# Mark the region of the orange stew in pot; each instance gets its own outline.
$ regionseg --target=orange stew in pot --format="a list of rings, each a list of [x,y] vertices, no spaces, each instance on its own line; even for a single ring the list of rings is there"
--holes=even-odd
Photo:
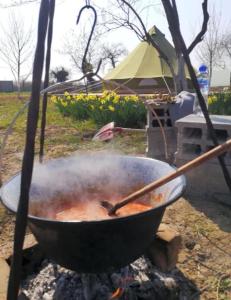
[[[76,195],[72,194],[70,195],[64,195],[58,196],[48,201],[37,201],[31,202],[30,209],[30,214],[39,217],[53,219],[61,221],[86,221],[101,220],[113,218],[118,217],[122,217],[139,213],[149,210],[161,204],[164,200],[163,194],[149,194],[134,202],[132,202],[117,210],[116,216],[109,216],[107,210],[101,205],[101,201],[105,199],[105,196],[104,197],[98,194],[90,194],[80,197]],[[123,198],[117,195],[113,197],[106,198],[109,203],[114,204],[118,202]]]

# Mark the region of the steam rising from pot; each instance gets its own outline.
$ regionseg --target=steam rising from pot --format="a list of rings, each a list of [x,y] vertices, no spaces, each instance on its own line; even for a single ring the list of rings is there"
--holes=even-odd
[[[143,183],[137,180],[137,174],[136,166],[128,169],[125,164],[121,161],[120,156],[116,155],[94,154],[82,155],[66,158],[59,159],[59,164],[55,161],[51,161],[44,165],[36,165],[33,175],[33,182],[31,190],[31,194],[33,195],[33,200],[40,199],[38,200],[45,199],[55,196],[59,193],[68,193],[75,192],[77,189],[80,195],[84,195],[84,193],[91,191],[105,191],[105,186],[109,191],[114,191],[115,187],[122,188],[122,193],[127,191],[131,185],[141,184]],[[144,179],[143,185],[145,182],[145,177]],[[126,191],[125,188],[125,182],[126,184]]]
[[[119,201],[125,196],[142,187],[150,181],[150,175],[146,172],[142,171],[143,177],[140,176],[140,164],[130,164],[121,159],[121,155],[112,155],[102,153],[98,154],[83,155],[60,159],[57,165],[57,160],[51,161],[45,165],[36,165],[33,175],[33,183],[31,189],[30,214],[41,217],[62,220],[97,220],[104,219],[109,217],[106,210],[100,206],[100,201],[104,199],[114,204]],[[141,198],[138,204],[131,204],[119,212],[120,216],[127,215],[153,208],[148,200],[158,200],[149,195]]]

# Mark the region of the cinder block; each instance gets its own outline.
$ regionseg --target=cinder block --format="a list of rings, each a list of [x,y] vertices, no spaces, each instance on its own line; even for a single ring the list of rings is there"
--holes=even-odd
[[[176,149],[177,145],[176,138],[176,131],[173,126],[172,121],[170,117],[168,103],[154,103],[150,105],[151,109],[148,109],[147,114],[147,144],[146,155],[149,157],[166,161],[165,150],[165,146],[163,138],[159,124],[157,119],[155,115],[152,110],[154,110],[158,116],[158,118],[162,125],[164,129],[166,137],[168,149],[168,153],[169,157],[168,157],[167,161],[171,163],[174,161],[174,156]]]
[[[172,127],[173,125],[170,116],[169,112],[168,103],[158,104],[152,103],[154,104],[148,106],[152,108],[150,109],[148,109],[147,116],[147,124],[149,128],[152,128],[159,127],[159,125],[156,116],[152,111],[153,109],[158,116],[158,117],[163,127]]]
[[[147,146],[146,155],[149,157],[157,159],[165,160],[165,146],[163,136],[161,131],[160,128],[153,129],[147,128]],[[170,161],[173,161],[174,157],[177,147],[177,138],[176,131],[174,127],[170,128],[165,129],[165,134],[167,142],[168,153],[169,155]]]
[[[176,159],[183,160],[191,160],[199,155],[204,153],[208,151],[214,147],[212,141],[208,132],[206,123],[204,117],[195,115],[189,115],[175,122],[175,124],[178,130],[177,141],[177,150]],[[231,139],[231,116],[222,116],[210,115],[217,137],[219,143],[223,143],[229,139]],[[227,165],[231,165],[231,154],[230,152],[225,155],[225,161]],[[210,161],[213,163],[217,163],[217,159],[215,158]]]
[[[161,271],[166,272],[167,272],[173,269],[176,265],[178,259],[178,255],[181,247],[181,237],[179,233],[165,224],[161,224],[156,234],[156,238],[154,239],[152,243],[147,250],[147,254],[146,252],[147,257],[151,260],[154,265],[158,267]]]
[[[194,159],[200,155],[208,151],[214,147],[213,143],[209,135],[204,117],[195,115],[189,115],[175,122],[175,124],[178,130],[177,139],[177,151],[175,157],[176,166],[178,167]],[[186,174],[187,182],[187,186],[186,193],[193,195],[197,195],[201,197],[209,197],[216,193],[229,193],[224,177],[217,158],[214,158],[196,168]],[[223,143],[227,140],[231,138],[231,116],[222,116],[210,115],[217,137],[219,143]],[[227,152],[224,157],[226,165],[231,173],[231,152]]]

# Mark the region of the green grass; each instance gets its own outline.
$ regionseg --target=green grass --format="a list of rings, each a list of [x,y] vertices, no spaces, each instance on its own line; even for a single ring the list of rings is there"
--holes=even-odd
[[[29,98],[29,94],[24,94],[22,99],[18,100],[15,95],[3,93],[4,94],[0,94],[0,130],[5,130],[9,125],[14,115],[22,108],[24,104]],[[47,116],[47,124],[61,126],[66,127],[72,127],[82,132],[87,129],[93,130],[97,129],[95,125],[92,121],[73,122],[71,118],[66,117],[64,118],[59,112],[55,105],[49,101],[48,103]],[[17,124],[15,127],[15,131],[20,131],[25,130],[26,122],[27,108],[24,113],[20,115],[20,116],[17,120]]]
[[[73,122],[72,118],[66,117],[64,118],[59,112],[55,105],[49,101],[48,103],[47,116],[47,127],[46,140],[50,145],[65,144],[75,144],[80,141],[80,138],[76,138],[73,134],[73,129],[75,132],[75,134],[81,134],[84,132],[95,131],[97,126],[91,121],[77,121]],[[20,100],[17,99],[16,95],[10,95],[3,93],[5,94],[0,94],[0,134],[4,134],[5,131],[8,127],[12,120],[14,116],[23,106],[28,99],[29,98],[29,94],[22,96],[24,97]],[[19,145],[23,146],[26,126],[26,122],[27,114],[28,109],[26,108],[24,112],[19,116],[13,128],[13,132],[14,142]],[[41,119],[39,119],[38,128],[40,125]]]
[[[54,104],[50,100],[48,103],[45,148],[46,154],[50,157],[55,157],[68,154],[69,152],[78,151],[111,150],[129,154],[145,154],[146,139],[144,134],[128,134],[117,137],[108,143],[96,142],[92,142],[91,137],[98,129],[94,122],[91,120],[82,121],[74,120],[70,117],[63,117]],[[10,94],[2,93],[0,96],[0,138],[1,138],[9,125],[13,117],[29,98],[29,94],[23,94],[22,100],[18,100],[16,94]],[[27,112],[27,108],[25,111],[17,120],[12,133],[8,140],[4,155],[9,156],[22,152],[24,148]],[[39,128],[38,130],[36,144],[36,153],[38,150]],[[89,138],[84,138],[84,134],[88,134]],[[40,119],[39,121],[38,127],[40,126]]]

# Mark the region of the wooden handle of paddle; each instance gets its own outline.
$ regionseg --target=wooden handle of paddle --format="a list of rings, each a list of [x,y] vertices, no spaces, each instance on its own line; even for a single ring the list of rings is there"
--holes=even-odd
[[[133,201],[151,191],[165,184],[179,176],[200,165],[204,162],[209,160],[210,159],[220,155],[225,152],[229,150],[231,147],[231,139],[225,143],[214,148],[191,161],[178,168],[175,172],[169,174],[149,184],[137,191],[124,198],[122,201],[113,206],[113,208],[109,210],[109,215],[113,215],[120,208]]]
[[[116,131],[120,132],[124,131],[127,132],[136,133],[134,132],[140,133],[138,132],[145,133],[146,131],[146,129],[130,128],[118,127],[114,127],[112,130],[116,132]]]

